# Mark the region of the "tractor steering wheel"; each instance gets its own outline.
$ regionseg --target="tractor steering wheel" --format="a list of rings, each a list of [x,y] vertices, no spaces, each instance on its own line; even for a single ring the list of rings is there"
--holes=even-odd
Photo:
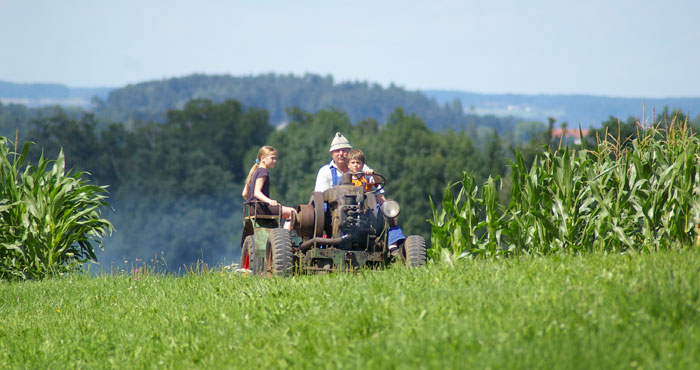
[[[367,193],[372,193],[376,194],[384,188],[386,184],[386,180],[384,176],[375,172],[375,173],[366,176],[372,176],[374,181],[376,182],[371,183],[375,185],[375,189]],[[348,173],[352,176],[357,175],[361,175],[365,176],[364,172],[350,172]]]

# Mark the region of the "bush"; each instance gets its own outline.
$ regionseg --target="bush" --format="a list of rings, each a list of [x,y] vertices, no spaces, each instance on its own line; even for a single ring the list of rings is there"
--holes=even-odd
[[[38,279],[78,269],[83,262],[96,261],[93,244],[97,242],[101,249],[103,236],[112,230],[112,223],[100,217],[100,208],[106,205],[105,187],[88,184],[83,178],[84,172],[66,173],[64,156],[62,150],[55,161],[48,160],[41,156],[36,166],[32,166],[27,159],[30,143],[25,143],[20,153],[11,151],[7,138],[0,136],[0,278]]]

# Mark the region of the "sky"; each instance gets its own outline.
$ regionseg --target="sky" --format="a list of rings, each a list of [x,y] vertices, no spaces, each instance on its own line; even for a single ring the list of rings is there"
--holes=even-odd
[[[23,83],[59,83],[74,87],[120,87],[130,84],[200,73],[242,76],[266,73],[332,75],[336,82],[365,81],[386,86],[393,84],[411,90],[441,89],[486,93],[544,94],[587,94],[607,96],[654,98],[673,97],[700,97],[700,0],[596,0],[576,1],[546,0],[433,0],[425,1],[395,0],[309,1],[304,0],[196,1],[162,0],[0,0],[0,81]]]

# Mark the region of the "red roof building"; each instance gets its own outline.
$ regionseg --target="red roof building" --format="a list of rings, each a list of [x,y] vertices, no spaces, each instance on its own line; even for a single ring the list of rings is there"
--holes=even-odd
[[[579,128],[573,129],[567,129],[565,130],[561,128],[556,128],[552,129],[552,139],[558,139],[563,137],[562,141],[577,144],[581,144],[580,133],[582,133],[584,137],[588,135],[590,129],[581,129],[579,133]]]

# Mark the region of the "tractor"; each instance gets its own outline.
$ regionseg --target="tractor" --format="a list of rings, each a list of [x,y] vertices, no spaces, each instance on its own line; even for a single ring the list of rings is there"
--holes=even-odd
[[[319,273],[335,271],[352,271],[362,268],[381,268],[394,261],[401,261],[408,266],[422,266],[426,261],[426,247],[424,238],[417,235],[409,235],[400,247],[397,255],[393,256],[389,253],[387,239],[389,227],[396,225],[400,207],[396,201],[387,200],[378,208],[376,193],[387,184],[385,178],[379,174],[372,175],[379,180],[377,190],[366,192],[362,186],[353,186],[351,178],[356,173],[345,173],[341,179],[341,184],[322,192],[311,192],[309,203],[296,206],[297,215],[292,220],[292,234],[281,227],[282,215],[260,215],[254,203],[244,203],[244,224],[241,265],[255,274],[274,276],[287,276],[293,273]]]

